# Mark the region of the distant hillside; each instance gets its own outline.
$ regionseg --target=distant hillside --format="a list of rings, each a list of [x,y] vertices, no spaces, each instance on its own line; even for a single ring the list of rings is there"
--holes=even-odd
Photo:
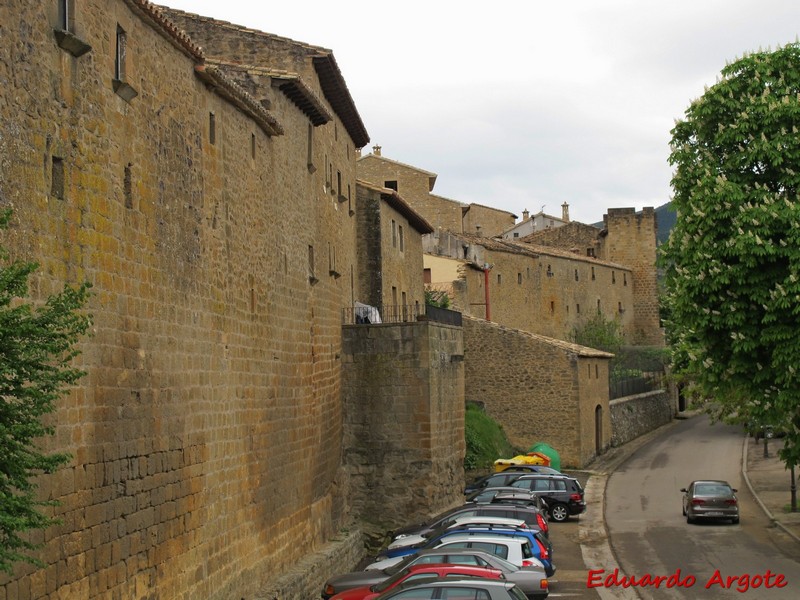
[[[659,245],[665,242],[667,239],[671,230],[677,221],[677,215],[670,202],[654,209],[655,210],[657,221],[657,241]]]

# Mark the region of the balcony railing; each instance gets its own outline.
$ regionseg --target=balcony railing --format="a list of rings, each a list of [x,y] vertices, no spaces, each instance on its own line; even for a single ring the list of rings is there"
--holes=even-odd
[[[609,399],[614,399],[648,392],[656,390],[663,389],[665,385],[665,376],[664,372],[644,372],[639,375],[616,378],[612,377],[609,382]]]
[[[422,320],[428,320],[456,326],[462,326],[462,313],[429,305],[388,305],[375,307],[359,304],[353,307],[349,307],[342,310],[343,324],[347,325],[360,324],[401,323]]]

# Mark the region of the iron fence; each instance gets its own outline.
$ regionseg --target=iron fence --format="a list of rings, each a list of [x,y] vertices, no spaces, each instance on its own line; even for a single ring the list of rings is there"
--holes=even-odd
[[[612,376],[609,381],[609,399],[614,399],[648,392],[656,390],[663,389],[665,384],[665,375],[663,371],[661,372],[643,372],[639,375],[635,375],[619,377]]]

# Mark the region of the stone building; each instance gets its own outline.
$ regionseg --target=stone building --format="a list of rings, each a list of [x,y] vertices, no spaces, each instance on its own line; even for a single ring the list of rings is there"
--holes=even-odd
[[[357,161],[358,178],[398,191],[410,206],[427,220],[435,230],[443,230],[461,233],[472,233],[489,237],[496,235],[514,224],[516,216],[509,212],[478,204],[464,204],[432,193],[438,175],[425,170],[384,157],[380,146],[373,146],[373,153],[359,157]]]
[[[0,101],[0,207],[14,209],[12,226],[1,237],[12,258],[37,261],[41,266],[30,285],[34,302],[70,284],[91,281],[93,333],[83,341],[77,365],[88,373],[57,407],[54,438],[42,441],[47,450],[72,453],[70,465],[38,481],[43,497],[61,502],[53,511],[63,524],[34,534],[44,568],[17,565],[12,576],[0,576],[0,598],[78,598],[219,599],[251,597],[283,590],[268,597],[309,597],[329,574],[351,568],[362,552],[350,503],[352,467],[343,461],[354,427],[343,404],[354,382],[344,379],[343,310],[368,293],[361,272],[355,155],[370,140],[331,50],[189,14],[163,10],[145,0],[61,0],[45,3],[0,3],[0,79],[7,89]],[[441,339],[441,349],[429,358],[453,367],[403,371],[419,386],[424,374],[441,390],[463,385],[460,337],[423,322],[415,332],[418,340]],[[463,410],[463,394],[435,395],[435,414],[416,417],[443,429],[447,439],[463,437],[463,423],[440,417]],[[439,473],[441,487],[458,478],[463,446],[438,449],[412,467]],[[424,221],[392,199],[382,201],[381,216],[405,225],[407,254],[418,253]],[[398,258],[386,257],[398,289],[414,304],[421,296],[420,285],[401,277]],[[296,573],[298,563],[341,536],[346,527],[351,544],[343,551],[329,552]],[[426,500],[434,511],[453,499],[441,493]],[[413,387],[395,385],[395,401]],[[408,257],[413,270],[422,271],[421,259]],[[399,340],[404,330],[385,326]]]
[[[510,240],[516,240],[527,236],[539,231],[558,228],[570,222],[569,215],[569,205],[565,202],[562,206],[562,216],[558,217],[547,214],[541,211],[531,216],[527,210],[523,211],[522,219],[517,223],[508,229],[502,232],[499,237]]]

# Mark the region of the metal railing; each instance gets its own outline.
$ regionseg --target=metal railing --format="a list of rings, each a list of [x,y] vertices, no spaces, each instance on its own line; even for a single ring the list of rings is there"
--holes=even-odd
[[[639,375],[622,377],[612,377],[609,382],[609,399],[614,399],[648,392],[663,389],[665,385],[665,372],[644,372]]]
[[[349,307],[342,309],[342,321],[344,325],[363,324],[396,323],[413,322],[419,320],[429,320],[451,325],[462,326],[462,320],[460,312],[450,310],[422,304],[416,305],[391,305],[372,307],[359,306]]]

